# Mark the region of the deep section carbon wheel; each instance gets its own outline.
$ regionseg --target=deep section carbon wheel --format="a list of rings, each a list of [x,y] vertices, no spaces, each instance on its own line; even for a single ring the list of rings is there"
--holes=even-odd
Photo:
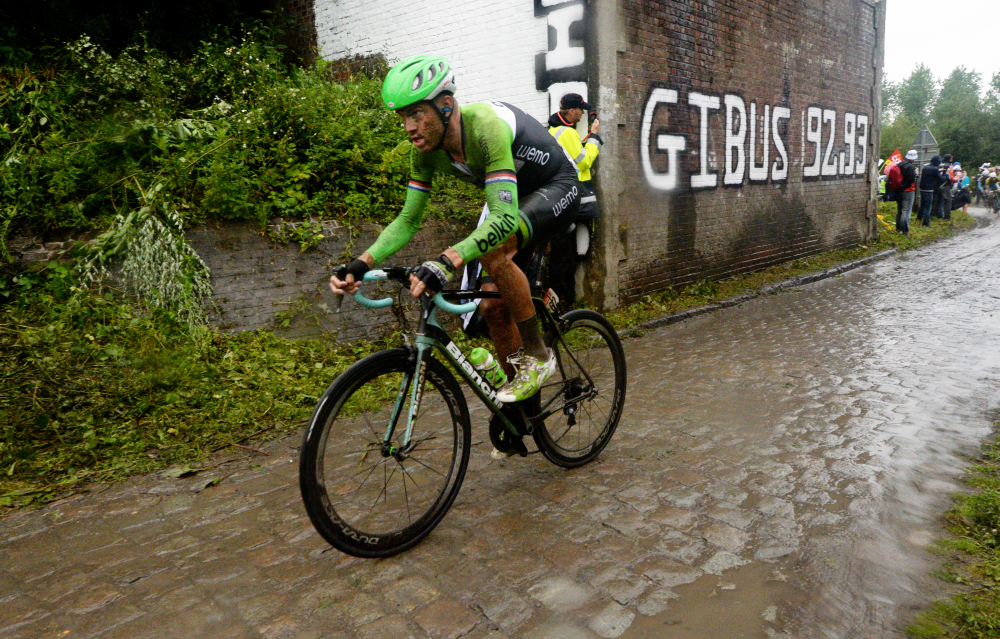
[[[317,531],[338,550],[359,557],[386,557],[413,547],[439,523],[454,501],[464,477],[470,453],[470,419],[464,396],[453,375],[437,360],[426,356],[421,379],[409,383],[421,385],[410,442],[404,442],[412,396],[405,378],[414,376],[415,354],[403,348],[378,352],[357,362],[338,377],[322,397],[309,423],[300,456],[300,487],[305,507]],[[403,399],[392,436],[385,437],[402,392]]]

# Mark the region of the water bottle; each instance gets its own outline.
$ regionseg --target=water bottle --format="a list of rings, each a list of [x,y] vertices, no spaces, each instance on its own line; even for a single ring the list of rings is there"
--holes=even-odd
[[[500,365],[485,348],[477,348],[472,350],[469,359],[475,369],[495,387],[501,387],[506,381],[506,375]]]

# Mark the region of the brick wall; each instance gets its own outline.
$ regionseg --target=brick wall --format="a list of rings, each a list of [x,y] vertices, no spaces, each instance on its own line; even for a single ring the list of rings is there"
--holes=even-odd
[[[603,292],[609,307],[664,288],[751,270],[825,250],[859,244],[875,232],[872,205],[874,162],[877,157],[877,114],[873,99],[880,66],[879,8],[867,0],[678,1],[619,0],[600,3],[597,51],[606,124],[614,126],[612,147],[602,156],[599,181],[603,207],[603,270],[616,281]]]
[[[286,46],[301,63],[310,64],[315,61],[317,46],[315,24],[314,4],[313,0],[274,0],[274,7],[282,14],[285,33],[279,36],[281,43]]]
[[[344,254],[358,254],[371,243],[380,228],[373,226],[364,229],[352,240],[348,230],[333,223],[324,223],[324,238],[317,247],[303,253],[297,243],[276,244],[261,234],[256,227],[248,224],[232,224],[205,226],[187,230],[188,239],[211,270],[217,310],[212,319],[215,324],[227,330],[253,330],[259,328],[274,328],[277,333],[294,338],[311,338],[332,335],[339,341],[348,342],[364,337],[377,337],[396,321],[389,310],[372,311],[359,306],[353,299],[345,299],[340,314],[335,313],[335,297],[329,290],[327,284],[332,265],[344,263]],[[387,261],[387,265],[412,265],[424,260],[467,235],[472,228],[429,220],[406,247]]]

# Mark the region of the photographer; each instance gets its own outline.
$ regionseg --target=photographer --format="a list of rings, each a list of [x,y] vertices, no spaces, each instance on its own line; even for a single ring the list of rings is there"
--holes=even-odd
[[[596,160],[604,141],[599,137],[600,122],[592,106],[583,100],[582,95],[571,93],[563,96],[560,102],[560,109],[548,119],[549,131],[566,151],[576,166],[581,186],[580,208],[576,219],[575,240],[576,248],[575,253],[576,261],[581,262],[588,254],[590,242],[590,221],[598,217],[599,213],[596,196],[593,189],[591,178],[591,167]],[[571,281],[560,291],[557,287],[556,292],[568,302],[572,302],[575,297],[576,282]],[[576,128],[577,123],[582,119],[585,112],[588,112],[589,134],[581,140]],[[567,269],[569,276],[576,269]]]

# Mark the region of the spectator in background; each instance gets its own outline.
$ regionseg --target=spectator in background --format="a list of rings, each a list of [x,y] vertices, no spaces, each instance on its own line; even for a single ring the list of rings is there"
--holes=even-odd
[[[991,168],[985,183],[984,189],[985,193],[984,197],[988,209],[993,209],[993,202],[994,194],[1000,191],[1000,180],[998,177],[995,169]],[[993,213],[1000,213],[998,210],[994,210]]]
[[[935,156],[931,159],[931,163],[923,167],[920,174],[919,184],[920,196],[920,216],[922,226],[930,226],[930,218],[935,200],[935,193],[943,183],[941,175],[940,168],[942,161],[940,156]]]
[[[888,188],[893,191],[897,206],[896,231],[908,236],[908,228],[915,198],[916,184],[916,168],[913,163],[918,157],[916,150],[909,150],[903,161],[891,167],[887,178]]]
[[[942,159],[942,163],[940,169],[942,178],[942,182],[937,191],[939,204],[939,208],[934,210],[934,214],[942,219],[950,219],[952,207],[952,191],[954,180],[953,157],[949,154],[945,154]]]
[[[981,167],[979,174],[976,179],[976,197],[975,204],[979,206],[985,196],[985,183],[989,173],[988,166],[988,162]]]
[[[582,95],[570,93],[563,96],[560,101],[560,109],[548,119],[549,131],[566,151],[576,166],[581,187],[579,212],[575,222],[575,261],[580,264],[588,254],[590,245],[590,223],[599,216],[597,200],[592,183],[591,168],[599,155],[603,142],[599,135],[600,123],[591,105],[583,100]],[[575,275],[578,268],[571,268],[567,274],[574,278],[561,290],[555,290],[568,304],[573,302],[576,295],[577,281],[582,282],[582,271],[580,276]],[[588,134],[581,140],[576,127],[586,112],[593,115]]]
[[[962,209],[963,213],[967,213],[968,206],[971,202],[971,194],[969,189],[970,183],[970,179],[965,171],[961,169],[960,165],[956,164],[957,170],[955,172],[955,180],[952,191],[953,193],[952,206],[952,210]]]

